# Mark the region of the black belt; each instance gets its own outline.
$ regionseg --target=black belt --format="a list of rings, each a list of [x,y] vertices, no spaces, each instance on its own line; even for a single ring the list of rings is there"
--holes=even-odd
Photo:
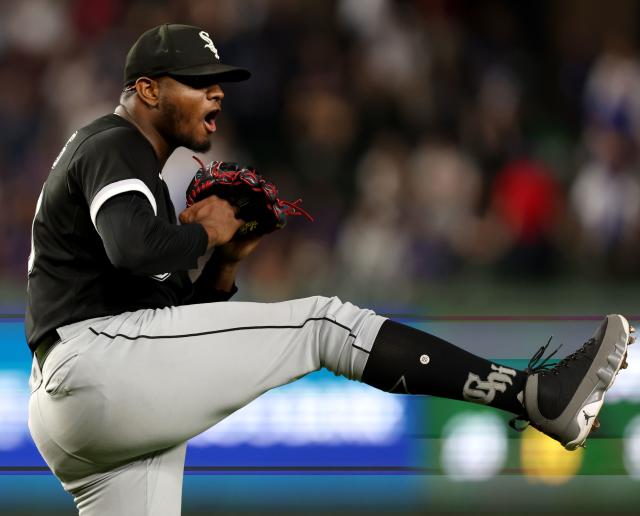
[[[34,353],[40,368],[42,369],[46,358],[53,347],[61,341],[60,337],[57,332],[58,331],[53,330],[44,335],[40,340],[35,349]]]

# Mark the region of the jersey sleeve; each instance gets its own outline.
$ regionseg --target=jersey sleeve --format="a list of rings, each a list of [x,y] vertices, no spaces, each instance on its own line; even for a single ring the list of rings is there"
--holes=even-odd
[[[107,201],[115,196],[129,192],[137,192],[145,197],[156,215],[158,211],[156,199],[153,193],[158,180],[159,164],[150,144],[132,130],[125,127],[116,127],[90,137],[82,144],[75,156],[74,175],[89,207],[92,222],[95,227],[98,212]]]
[[[198,257],[205,253],[208,241],[206,232],[200,224],[174,225],[154,216],[142,195],[135,192],[122,194],[108,199],[96,217],[96,228],[101,238],[108,258],[116,268],[133,274],[152,275],[191,269],[196,265]]]

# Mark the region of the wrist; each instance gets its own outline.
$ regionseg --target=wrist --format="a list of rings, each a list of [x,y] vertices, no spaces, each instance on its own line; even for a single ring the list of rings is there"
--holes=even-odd
[[[217,247],[222,244],[219,241],[219,235],[217,231],[213,228],[201,224],[205,231],[207,235],[207,249],[211,249]]]

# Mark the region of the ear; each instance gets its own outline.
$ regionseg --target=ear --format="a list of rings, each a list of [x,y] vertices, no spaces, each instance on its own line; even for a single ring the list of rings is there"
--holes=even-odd
[[[157,108],[159,103],[159,84],[157,80],[145,77],[141,77],[136,80],[135,88],[138,96],[142,102],[150,108]]]

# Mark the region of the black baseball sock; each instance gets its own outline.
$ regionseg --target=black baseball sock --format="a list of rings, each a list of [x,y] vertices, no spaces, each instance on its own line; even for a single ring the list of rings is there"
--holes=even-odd
[[[523,406],[517,395],[523,391],[527,375],[523,372],[495,364],[470,353],[428,333],[388,320],[382,326],[376,338],[362,376],[363,382],[388,392],[407,394],[422,394],[469,401],[488,405],[517,414],[523,413]]]

